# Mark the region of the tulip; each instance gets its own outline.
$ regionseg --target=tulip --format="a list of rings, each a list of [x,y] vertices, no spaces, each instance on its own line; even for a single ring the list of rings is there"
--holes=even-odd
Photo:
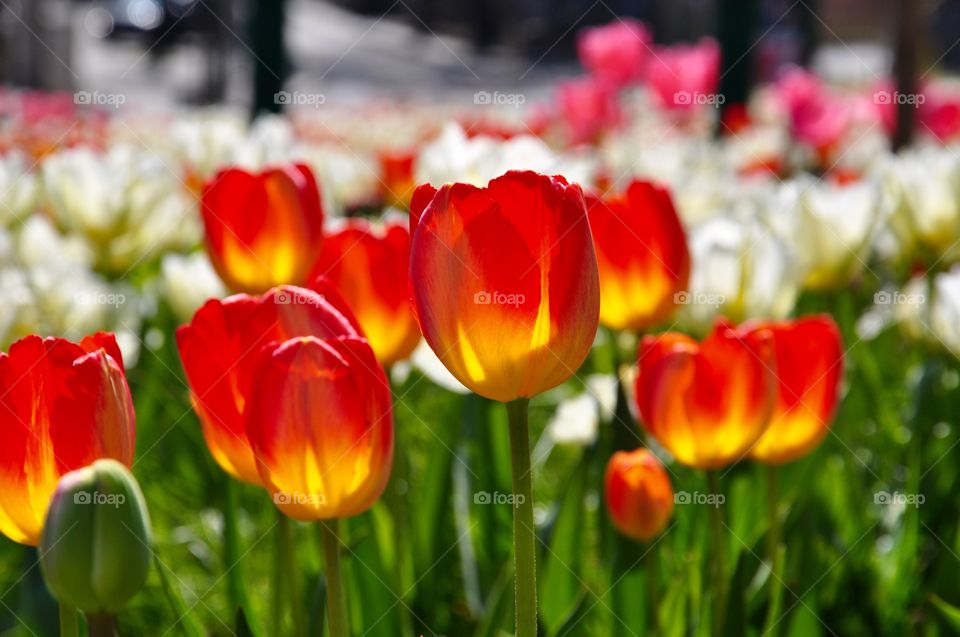
[[[303,520],[323,520],[357,515],[370,507],[380,496],[390,475],[393,449],[393,427],[389,384],[368,343],[359,336],[345,334],[324,338],[313,336],[296,337],[266,348],[257,367],[257,391],[251,395],[247,431],[260,475],[266,488],[272,492],[278,508],[292,518]]]
[[[0,532],[17,542],[37,546],[49,503],[61,476],[103,458],[112,458],[128,466],[133,462],[135,441],[135,414],[124,372],[122,356],[113,334],[99,333],[84,338],[77,344],[61,338],[42,338],[32,335],[13,343],[8,352],[0,355]]]
[[[88,617],[91,635],[113,634],[97,630],[114,624],[114,616],[144,586],[152,559],[150,521],[142,493],[135,479],[124,465],[112,459],[100,459],[89,466],[65,474],[60,480],[48,511],[40,545],[40,562],[44,578],[54,595],[60,603],[84,612]]]
[[[289,286],[275,288],[258,297],[239,294],[223,300],[211,299],[195,314],[191,323],[177,329],[177,341],[195,409],[200,419],[207,446],[217,463],[233,477],[255,485],[262,484],[247,432],[247,415],[254,387],[260,388],[259,373],[256,368],[257,352],[268,343],[285,341],[297,337],[334,338],[338,336],[357,336],[359,331],[349,311],[331,286],[320,283],[316,291]]]
[[[649,450],[640,448],[633,451],[617,451],[608,462],[605,477],[605,491],[608,511],[615,526],[623,534],[637,540],[648,541],[660,533],[666,526],[673,512],[674,496],[669,477],[662,464]]]
[[[381,197],[388,205],[403,208],[407,208],[415,186],[413,175],[414,164],[417,157],[417,152],[409,150],[404,151],[396,150],[381,150],[378,154],[378,159],[380,171],[380,191]]]
[[[206,235],[206,245],[214,268],[230,289],[238,292],[261,293],[272,287],[283,284],[299,285],[304,283],[318,260],[322,243],[323,213],[318,186],[310,169],[302,163],[273,168],[254,174],[238,168],[222,170],[204,188],[201,199],[201,207]]]
[[[382,365],[389,366],[409,357],[420,341],[420,333],[409,297],[409,265],[410,237],[405,223],[388,223],[381,229],[375,229],[366,220],[352,219],[342,229],[326,236],[323,253],[314,274],[325,277],[340,291],[354,313],[366,337]]]
[[[668,318],[675,308],[678,295],[686,290],[690,271],[690,259],[684,231],[667,190],[647,182],[633,181],[624,193],[603,199],[588,196],[588,213],[596,250],[600,279],[600,322],[612,329],[639,331],[653,326]]]
[[[840,332],[834,321],[828,316],[815,316],[792,321],[760,322],[748,327],[770,333],[775,364],[777,392],[768,428],[751,449],[750,455],[753,459],[770,464],[780,464],[794,460],[807,454],[820,443],[827,433],[837,404],[843,367],[843,352]]]
[[[518,497],[514,513],[516,637],[537,637],[535,543],[527,404],[530,397],[562,383],[575,372],[589,352],[599,321],[599,285],[597,267],[582,191],[559,177],[550,177],[531,172],[512,171],[490,181],[486,189],[462,183],[444,185],[439,191],[426,184],[415,191],[411,207],[412,230],[411,271],[415,307],[424,338],[453,375],[476,393],[507,403],[514,494]]]
[[[569,142],[573,145],[595,143],[603,132],[618,125],[623,117],[617,98],[617,92],[612,86],[594,77],[586,76],[578,79],[564,81],[557,84],[556,91],[556,102],[559,107],[559,115],[567,126],[569,133]]]
[[[737,329],[721,319],[709,335],[700,343],[685,335],[673,332],[643,338],[640,348],[636,395],[642,426],[682,463],[695,468],[716,469],[730,464],[746,456],[768,426],[776,389],[773,379],[774,364],[770,334],[765,330]]]
[[[786,112],[789,119],[791,132],[795,139],[808,145],[817,151],[824,158],[835,148],[850,126],[852,114],[849,105],[839,96],[830,91],[823,83],[818,76],[806,70],[797,68],[789,71],[780,78],[774,87],[776,96]]]
[[[626,86],[639,79],[649,52],[652,39],[649,29],[641,22],[630,18],[618,19],[608,24],[579,31],[577,39],[577,50],[581,65],[592,74],[609,82],[618,87]]]
[[[720,73],[720,47],[714,39],[705,38],[693,45],[682,44],[669,47],[660,47],[648,58],[647,79],[664,109],[686,111],[704,103],[707,99],[713,97],[717,89]]]
[[[528,398],[561,384],[575,372],[590,351],[599,316],[599,288],[596,261],[581,189],[559,177],[512,171],[489,182],[485,189],[463,184],[447,184],[439,190],[422,185],[415,194],[412,209],[411,275],[414,302],[421,329],[429,345],[458,380],[478,394],[502,402]]]

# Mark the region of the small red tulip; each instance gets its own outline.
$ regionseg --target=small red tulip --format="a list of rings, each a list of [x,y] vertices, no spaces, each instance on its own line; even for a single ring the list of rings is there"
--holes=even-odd
[[[775,362],[777,394],[769,426],[763,435],[752,448],[750,455],[753,459],[770,464],[782,464],[806,455],[820,443],[826,435],[837,406],[843,371],[843,345],[838,327],[829,316],[814,316],[795,320],[754,324],[754,329],[765,330],[771,335]]]
[[[644,337],[640,349],[636,396],[643,427],[683,464],[700,469],[716,469],[737,461],[748,454],[752,446],[764,433],[768,425],[775,395],[774,368],[771,335],[765,330],[736,329],[724,321],[718,321],[712,333],[699,343],[684,334],[670,333]]]
[[[666,527],[674,509],[674,495],[669,476],[661,463],[649,450],[641,448],[633,451],[618,451],[609,459],[605,476],[605,491],[608,511],[616,528],[626,536],[643,541],[652,539]]]
[[[667,190],[647,182],[633,180],[624,193],[604,198],[587,197],[588,213],[598,260],[601,293],[600,322],[613,329],[639,331],[653,326],[667,319],[676,308],[676,295],[686,290],[690,272],[690,260],[685,233]]]
[[[47,338],[31,335],[14,343],[7,353],[0,353],[0,532],[17,542],[30,545],[38,545],[48,506],[61,476],[103,458],[112,458],[130,467],[134,457],[135,439],[135,414],[123,367],[122,355],[112,334],[98,333],[84,338],[78,345],[63,338]]]
[[[406,209],[409,205],[411,196],[416,186],[413,175],[417,153],[410,150],[381,150],[378,154],[380,170],[380,187],[382,199],[389,205]]]
[[[411,277],[415,307],[423,335],[442,362],[459,381],[482,396],[504,402],[535,395],[561,384],[574,373],[589,353],[598,324],[599,289],[596,259],[581,189],[559,177],[550,177],[531,172],[512,171],[489,182],[485,189],[462,183],[444,185],[440,190],[422,185],[414,195],[412,207]]]
[[[410,302],[409,275],[410,235],[404,223],[388,222],[382,230],[373,228],[368,221],[353,218],[340,230],[327,236],[321,258],[315,273],[328,279],[344,296],[381,364],[389,366],[410,356],[420,340],[420,331]]]
[[[229,288],[237,292],[261,293],[272,287],[283,284],[301,285],[315,266],[320,254],[323,235],[323,213],[318,186],[310,169],[306,165],[298,164],[267,169],[259,173],[251,173],[238,168],[230,168],[220,172],[205,186],[201,198],[201,210],[205,228],[207,249],[214,268]]]
[[[190,324],[182,326],[177,331],[178,348],[190,388],[194,407],[200,419],[208,448],[219,465],[232,476],[253,484],[262,484],[247,434],[247,414],[252,394],[261,391],[261,380],[256,368],[259,351],[268,344],[302,336],[314,336],[322,339],[343,336],[359,336],[359,329],[342,300],[333,288],[320,282],[316,291],[290,286],[275,288],[258,297],[240,294],[222,300],[212,299],[197,311]]]

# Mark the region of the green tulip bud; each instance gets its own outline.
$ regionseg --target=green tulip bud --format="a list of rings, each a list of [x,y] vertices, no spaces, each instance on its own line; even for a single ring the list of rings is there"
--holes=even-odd
[[[125,466],[113,459],[101,459],[87,467],[65,474],[60,480],[47,513],[39,547],[42,572],[49,587],[59,602],[72,606],[89,615],[111,615],[120,610],[145,582],[151,561],[151,534],[148,514],[142,493],[135,479]]]

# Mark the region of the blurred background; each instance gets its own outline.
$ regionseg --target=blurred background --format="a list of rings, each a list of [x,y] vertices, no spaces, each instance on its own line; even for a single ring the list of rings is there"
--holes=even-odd
[[[785,63],[810,63],[827,78],[849,79],[892,72],[899,36],[906,36],[924,68],[935,61],[940,68],[955,69],[960,62],[960,50],[953,38],[960,30],[960,0],[727,0],[467,0],[460,2],[417,0],[1,0],[0,9],[0,83],[7,86],[68,91],[83,90],[125,94],[128,103],[152,107],[181,103],[196,104],[224,103],[275,110],[269,102],[258,104],[256,88],[270,96],[280,87],[290,91],[323,92],[328,99],[359,100],[379,95],[435,99],[490,87],[507,89],[521,85],[529,94],[576,70],[575,37],[578,28],[608,22],[616,16],[635,16],[650,24],[658,44],[694,40],[703,35],[719,36],[721,44],[750,43],[743,62],[748,82],[767,80]],[[903,10],[914,16],[903,20]]]

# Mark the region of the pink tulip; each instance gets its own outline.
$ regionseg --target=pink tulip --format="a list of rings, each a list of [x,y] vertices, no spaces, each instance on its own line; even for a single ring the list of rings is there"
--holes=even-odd
[[[847,129],[852,118],[852,112],[849,104],[829,90],[815,74],[797,67],[784,74],[776,84],[775,89],[777,95],[784,107],[790,120],[791,132],[794,138],[813,147],[822,152],[827,150],[839,140]]]
[[[655,50],[648,59],[647,72],[647,80],[659,99],[664,108],[672,110],[688,110],[695,106],[713,102],[719,81],[721,56],[719,47],[716,41],[710,38],[703,38],[696,45],[682,44],[669,47],[661,47]]]
[[[559,115],[568,127],[571,144],[592,143],[602,131],[616,125],[621,118],[616,89],[610,84],[590,76],[579,78],[558,83],[556,101],[559,108]]]
[[[628,18],[615,20],[606,25],[585,29],[579,32],[577,40],[577,49],[581,64],[590,74],[616,87],[621,88],[639,80],[650,48],[651,36],[649,29],[640,21]]]

